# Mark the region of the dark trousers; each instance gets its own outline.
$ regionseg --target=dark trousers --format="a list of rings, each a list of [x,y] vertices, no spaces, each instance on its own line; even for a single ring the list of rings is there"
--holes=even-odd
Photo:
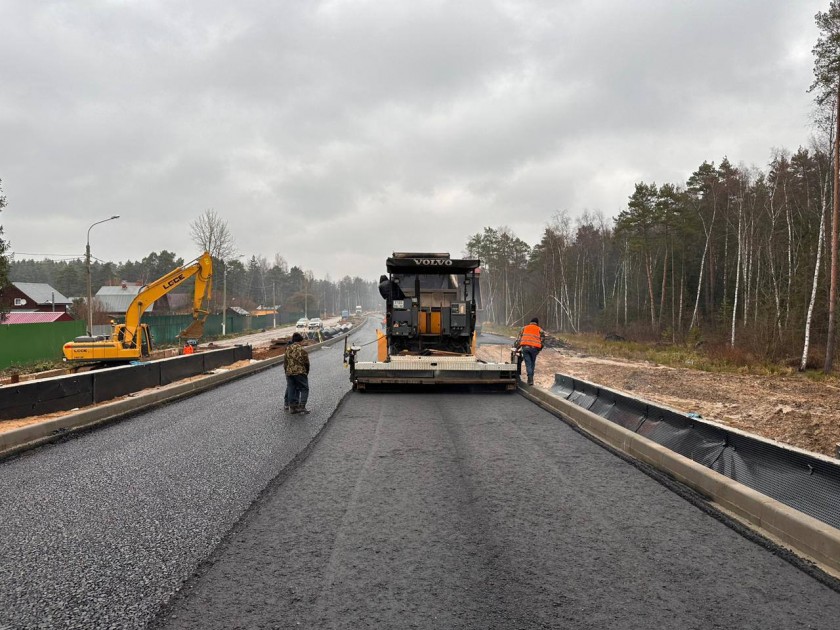
[[[304,374],[298,375],[286,375],[286,380],[287,386],[284,401],[285,406],[292,406],[296,405],[305,406],[307,402],[309,393],[308,375]]]
[[[540,349],[530,346],[521,346],[521,350],[526,369],[527,379],[529,383],[533,382],[536,359]]]

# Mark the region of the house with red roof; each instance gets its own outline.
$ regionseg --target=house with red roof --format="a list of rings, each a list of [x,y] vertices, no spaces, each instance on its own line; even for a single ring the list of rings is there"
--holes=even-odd
[[[46,312],[24,312],[15,311],[7,313],[1,324],[21,324],[44,323],[62,322],[67,321],[73,321],[73,318],[66,311]]]

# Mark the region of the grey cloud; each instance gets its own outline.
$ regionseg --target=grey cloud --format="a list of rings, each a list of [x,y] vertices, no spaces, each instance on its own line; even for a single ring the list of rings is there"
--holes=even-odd
[[[91,222],[115,212],[121,214],[119,239],[97,238],[102,257],[122,260],[165,248],[191,259],[188,223],[209,207],[227,218],[241,252],[272,257],[275,252],[316,273],[377,275],[389,250],[410,248],[461,251],[468,236],[486,225],[508,225],[532,243],[557,209],[601,209],[612,216],[626,201],[634,181],[681,181],[704,159],[764,164],[772,147],[807,143],[811,60],[790,54],[816,38],[813,17],[824,1],[607,2],[538,0],[391,2],[336,0],[328,2],[33,2],[13,0],[0,5],[0,174],[10,205],[1,218],[14,248],[50,252],[83,235]],[[410,234],[399,228],[398,216],[412,217]]]

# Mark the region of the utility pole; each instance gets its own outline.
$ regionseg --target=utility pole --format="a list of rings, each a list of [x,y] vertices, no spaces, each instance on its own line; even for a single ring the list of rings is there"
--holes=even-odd
[[[96,225],[119,218],[119,215],[114,215],[109,218],[94,223],[89,227],[87,232],[86,251],[87,286],[88,292],[87,310],[88,314],[88,335],[92,335],[93,329],[93,313],[92,290],[91,265],[90,240],[90,230]]]
[[[222,317],[222,321],[221,328],[222,336],[225,336],[226,332],[226,286],[227,264],[223,259],[224,270],[223,275],[223,298]]]
[[[272,280],[272,304],[273,322],[273,326],[275,329],[277,325],[276,322],[277,305],[276,302],[276,282]]]

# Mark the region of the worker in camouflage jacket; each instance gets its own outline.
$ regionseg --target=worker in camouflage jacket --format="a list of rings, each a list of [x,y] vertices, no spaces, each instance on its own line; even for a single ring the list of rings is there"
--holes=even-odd
[[[309,410],[306,407],[309,392],[308,375],[310,368],[309,355],[301,344],[303,338],[301,334],[294,332],[291,342],[287,347],[285,352],[284,369],[286,376],[286,391],[284,405],[284,410],[294,414],[308,414]]]

